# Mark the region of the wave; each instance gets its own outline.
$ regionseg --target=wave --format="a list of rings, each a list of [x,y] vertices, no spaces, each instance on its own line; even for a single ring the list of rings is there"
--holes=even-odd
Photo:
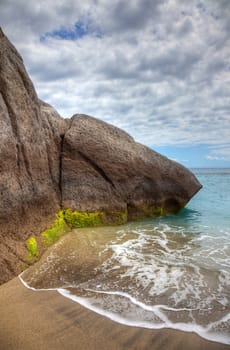
[[[167,328],[187,332],[193,332],[207,340],[226,344],[230,344],[230,336],[217,332],[213,331],[213,327],[229,321],[230,319],[230,313],[226,315],[217,322],[212,322],[206,327],[200,326],[202,325],[192,323],[176,322],[175,323],[171,322],[165,314],[164,311],[172,311],[176,312],[187,311],[192,311],[186,308],[174,308],[167,305],[157,305],[151,306],[139,301],[135,298],[127,293],[114,291],[100,291],[89,289],[87,291],[97,294],[121,297],[130,301],[134,305],[143,310],[153,313],[158,321],[154,322],[146,321],[135,319],[130,319],[119,314],[99,306],[98,305],[98,298],[96,304],[94,304],[94,298],[90,299],[89,297],[82,297],[71,293],[70,289],[58,288],[37,289],[30,286],[22,277],[23,273],[19,276],[20,281],[25,287],[34,291],[44,291],[51,290],[56,291],[63,296],[100,315],[108,318],[115,322],[119,323],[126,326],[138,327],[150,329],[160,329]]]

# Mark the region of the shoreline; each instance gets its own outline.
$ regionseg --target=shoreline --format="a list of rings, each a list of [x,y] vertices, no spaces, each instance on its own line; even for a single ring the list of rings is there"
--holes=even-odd
[[[71,350],[95,350],[99,349],[112,350],[126,349],[139,350],[145,349],[162,350],[195,350],[226,350],[230,349],[229,345],[219,343],[205,340],[194,333],[190,333],[169,329],[154,330],[127,326],[119,324],[103,316],[101,316],[62,296],[57,291],[34,291],[26,288],[20,281],[18,277],[0,286],[0,350],[30,350],[34,349],[39,350],[60,350],[64,349]]]

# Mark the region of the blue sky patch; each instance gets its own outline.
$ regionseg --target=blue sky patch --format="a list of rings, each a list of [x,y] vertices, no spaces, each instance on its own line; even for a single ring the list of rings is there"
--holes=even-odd
[[[180,163],[189,168],[196,168],[203,167],[210,168],[221,167],[226,168],[230,167],[230,161],[226,160],[222,157],[215,157],[211,156],[213,147],[213,145],[198,144],[196,145],[176,146],[172,145],[168,146],[152,146],[151,148],[167,157],[176,161]]]
[[[95,33],[90,30],[90,25],[86,21],[82,21],[80,20],[76,22],[74,26],[67,28],[69,27],[62,27],[53,31],[45,33],[40,37],[40,41],[43,42],[48,38],[52,38],[64,40],[76,40],[84,37],[88,35],[93,33],[96,37],[101,35],[99,32]]]

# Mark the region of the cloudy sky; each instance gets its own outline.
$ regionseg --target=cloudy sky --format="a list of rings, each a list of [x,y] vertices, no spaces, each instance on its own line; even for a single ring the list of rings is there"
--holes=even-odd
[[[53,105],[63,117],[70,117],[76,113],[85,113],[111,123],[126,130],[138,141],[180,162],[188,167],[204,166],[209,167],[230,166],[230,0],[83,0],[0,0],[0,26],[22,55],[27,69],[34,83],[40,98]]]

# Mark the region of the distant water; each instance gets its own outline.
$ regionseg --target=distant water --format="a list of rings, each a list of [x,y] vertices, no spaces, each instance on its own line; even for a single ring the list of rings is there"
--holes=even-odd
[[[28,270],[21,277],[22,281],[28,288],[43,289],[57,289],[60,294],[118,322],[126,325],[157,329],[164,327],[194,332],[207,339],[230,344],[230,169],[192,169],[204,187],[178,215],[134,222],[122,226],[75,230],[64,237],[45,254],[39,263]]]

